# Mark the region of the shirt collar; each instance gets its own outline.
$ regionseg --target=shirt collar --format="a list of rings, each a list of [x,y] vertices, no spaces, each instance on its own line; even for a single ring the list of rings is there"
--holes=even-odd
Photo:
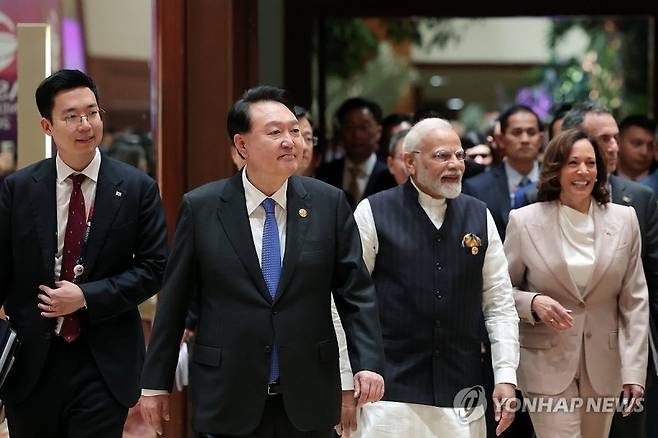
[[[413,186],[419,193],[418,200],[421,206],[431,210],[445,207],[446,203],[446,199],[444,198],[438,199],[431,196],[427,194],[417,187],[413,178],[414,177],[410,177],[410,180]]]
[[[74,170],[64,162],[57,153],[55,161],[56,162],[57,182],[61,183],[73,174],[83,174],[97,184],[101,161],[101,156],[100,151],[96,148],[95,156],[85,169],[79,172]]]
[[[247,177],[247,166],[245,166],[242,171],[242,180],[245,193],[247,212],[249,216],[257,209],[268,196],[263,193],[251,183]],[[278,190],[270,197],[285,211],[287,204],[287,189],[288,181],[287,179]]]
[[[515,189],[519,184],[524,177],[529,178],[532,182],[537,183],[539,179],[539,169],[538,162],[534,161],[532,170],[526,175],[523,175],[518,172],[505,160],[504,162],[505,169],[507,176],[508,186]]]
[[[373,152],[365,161],[360,164],[355,164],[348,159],[350,158],[345,157],[345,169],[355,168],[359,168],[362,176],[369,177],[374,169],[377,159],[376,154]]]

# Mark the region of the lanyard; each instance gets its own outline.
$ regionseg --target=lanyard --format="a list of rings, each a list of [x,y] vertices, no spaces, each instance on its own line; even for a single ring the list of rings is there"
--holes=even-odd
[[[87,245],[89,238],[92,224],[92,220],[94,212],[94,206],[92,203],[87,221],[82,243],[81,244],[80,256],[78,258],[73,270],[74,274],[73,283],[77,283],[78,278],[81,277],[84,272],[84,261],[86,257]]]

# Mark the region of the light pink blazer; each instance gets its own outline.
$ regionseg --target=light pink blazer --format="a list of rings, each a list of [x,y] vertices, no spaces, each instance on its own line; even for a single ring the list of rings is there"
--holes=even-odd
[[[587,371],[594,389],[601,395],[617,395],[624,384],[645,385],[648,349],[648,291],[640,256],[641,237],[637,218],[633,208],[609,203],[605,206],[593,203],[595,262],[591,277],[582,296],[571,278],[562,249],[562,235],[558,221],[559,207],[558,201],[537,203],[511,211],[504,244],[518,313],[521,320],[519,328],[521,351],[517,374],[519,385],[525,392],[553,395],[563,392],[574,378],[580,363],[582,346]],[[572,311],[574,328],[558,332],[541,322],[535,324],[531,312],[531,300],[538,293],[550,296]]]

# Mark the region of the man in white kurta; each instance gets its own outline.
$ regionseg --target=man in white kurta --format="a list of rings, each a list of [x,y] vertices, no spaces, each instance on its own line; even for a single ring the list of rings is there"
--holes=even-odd
[[[503,247],[491,215],[484,205],[463,194],[458,202],[451,202],[460,196],[464,154],[458,137],[449,124],[441,119],[426,119],[415,126],[408,135],[404,145],[405,162],[412,176],[406,186],[392,189],[400,192],[365,199],[356,208],[355,217],[361,235],[364,260],[377,285],[377,273],[399,272],[400,284],[423,270],[415,265],[431,262],[433,270],[449,269],[453,261],[424,260],[405,262],[405,248],[417,243],[405,241],[398,245],[385,228],[402,230],[415,227],[412,222],[431,222],[415,228],[426,226],[430,234],[417,242],[418,250],[436,235],[441,236],[449,231],[441,228],[451,218],[449,226],[459,228],[464,222],[453,220],[459,205],[465,205],[466,212],[481,211],[482,224],[486,223],[486,240],[469,233],[465,234],[460,248],[451,242],[449,232],[433,248],[440,253],[440,245],[447,246],[465,260],[475,260],[482,250],[481,272],[466,272],[465,276],[481,277],[481,310],[491,344],[495,386],[492,399],[486,401],[503,409],[496,414],[500,432],[509,426],[514,416],[511,407],[505,408],[507,400],[513,400],[519,354],[518,323]],[[453,437],[486,437],[484,407],[481,403],[468,415],[464,415],[464,410],[447,405],[445,393],[432,396],[432,391],[445,391],[427,384],[426,394],[415,394],[418,390],[410,391],[402,389],[376,403],[364,406],[359,416],[358,429],[349,435],[367,438],[402,437],[427,438],[440,436]],[[407,296],[396,304],[400,319],[417,310],[419,303],[454,303],[455,296],[466,292],[448,289],[456,282],[427,286],[428,292],[421,287],[399,289]],[[450,331],[450,340],[441,339],[447,331],[427,335],[427,339],[434,339],[436,350],[429,352],[434,379],[449,379],[454,373],[445,374],[435,368],[442,363],[441,356],[451,355],[451,350],[459,349],[459,338],[474,340],[478,333]],[[406,331],[406,327],[397,325],[395,317],[386,319],[388,297],[382,296],[383,288],[377,288],[385,346],[403,342],[407,334],[397,336],[396,330]],[[429,326],[420,320],[414,333],[426,327],[445,327],[452,324],[445,318],[460,318],[460,307],[445,308],[445,304],[440,304],[436,315],[421,308],[420,313],[438,319]],[[388,393],[395,380],[413,387],[415,381],[398,357],[385,376]],[[388,252],[400,245],[399,263],[391,264],[394,258],[381,253],[380,234],[385,240],[384,246]],[[400,208],[418,208],[408,203],[410,199],[419,204],[418,214],[407,216],[399,212]],[[415,294],[431,294],[437,301],[424,301]],[[421,341],[412,347],[420,352],[428,346]],[[428,285],[445,277],[438,276],[419,283]],[[464,368],[475,367],[479,370],[479,364],[463,363]],[[411,403],[410,399],[427,400],[431,402]],[[349,369],[343,365],[342,374],[347,376]],[[462,236],[461,228],[452,234]],[[371,201],[380,206],[374,210]],[[350,430],[341,430],[346,437]],[[452,208],[452,217],[446,213]],[[428,217],[415,219],[423,214]]]

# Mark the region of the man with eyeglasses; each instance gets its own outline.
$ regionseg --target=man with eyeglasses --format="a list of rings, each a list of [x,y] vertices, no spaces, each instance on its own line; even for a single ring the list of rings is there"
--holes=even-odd
[[[166,226],[157,184],[143,172],[99,153],[103,127],[96,86],[90,77],[77,70],[60,70],[42,81],[35,93],[42,131],[52,138],[57,147],[57,157],[38,162],[9,176],[0,189],[0,299],[22,345],[12,369],[0,393],[0,398],[5,402],[10,434],[14,437],[121,437],[128,410],[138,400],[140,375],[144,353],[144,341],[138,305],[159,290],[166,259]]]
[[[484,203],[461,193],[465,153],[461,146],[459,137],[447,121],[430,117],[416,124],[406,136],[403,144],[404,160],[411,177],[405,184],[370,196],[358,205],[355,215],[362,241],[364,261],[374,280],[384,338],[386,389],[383,401],[363,407],[357,434],[364,438],[405,437],[486,437],[484,417],[479,330],[480,316],[484,315],[492,346],[496,385],[493,397],[499,423],[498,432],[505,430],[513,421],[514,413],[507,401],[514,397],[519,350],[518,323],[503,247],[492,218]],[[460,411],[467,404],[469,414]]]
[[[464,192],[473,196],[486,203],[495,221],[500,236],[504,241],[506,228],[508,221],[509,211],[522,205],[522,192],[538,181],[539,173],[539,167],[537,159],[543,142],[543,134],[541,121],[535,112],[530,107],[523,105],[514,105],[503,112],[499,118],[501,129],[500,135],[496,136],[496,143],[504,150],[505,156],[504,162],[489,171],[465,180],[464,185]]]

